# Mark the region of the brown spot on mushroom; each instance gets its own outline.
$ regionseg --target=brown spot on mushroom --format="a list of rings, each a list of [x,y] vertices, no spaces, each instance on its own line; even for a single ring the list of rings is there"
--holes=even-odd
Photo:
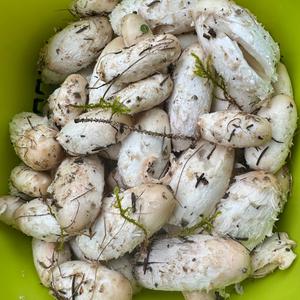
[[[211,36],[207,34],[205,33],[204,32],[203,37],[206,38],[208,40],[210,40],[211,37],[209,37]]]
[[[215,30],[214,29],[210,27],[209,31],[208,32],[212,38],[216,38],[217,35]]]

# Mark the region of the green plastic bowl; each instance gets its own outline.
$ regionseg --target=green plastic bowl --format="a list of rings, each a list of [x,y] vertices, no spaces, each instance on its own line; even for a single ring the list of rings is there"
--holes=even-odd
[[[0,95],[1,99],[0,108],[0,139],[1,143],[0,152],[1,157],[0,192],[4,194],[8,192],[8,178],[11,170],[18,162],[9,141],[8,130],[8,124],[13,115],[22,111],[30,111],[35,94],[36,64],[39,50],[47,38],[53,34],[53,29],[65,24],[71,19],[67,11],[69,0],[29,0],[25,1],[11,0],[1,2],[0,34],[1,38],[0,47],[1,62],[0,77],[1,86]],[[31,251],[31,239],[12,229],[0,224],[0,300],[41,300],[52,299],[45,288],[40,284],[33,265]],[[251,10],[272,34],[275,39],[280,43],[282,52],[282,60],[286,64],[291,75],[295,92],[295,101],[300,95],[300,57],[299,53],[300,43],[299,27],[300,23],[299,13],[300,9],[300,1],[294,0],[275,1],[271,0],[242,0],[238,2]],[[292,300],[300,299],[299,293],[300,263],[298,259],[287,271],[278,271],[264,279],[256,280],[250,280],[244,284],[245,292],[243,296],[234,295],[231,299],[250,300]],[[287,231],[293,239],[300,242],[300,205],[298,201],[300,197],[300,142],[296,134],[291,164],[294,180],[292,195],[281,218],[276,230]],[[182,300],[183,298],[180,293],[169,293],[145,291],[134,298],[137,300]]]

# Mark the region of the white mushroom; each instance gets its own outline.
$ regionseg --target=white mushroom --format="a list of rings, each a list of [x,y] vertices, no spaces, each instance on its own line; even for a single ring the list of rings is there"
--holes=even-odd
[[[100,79],[106,82],[112,82],[127,83],[136,82],[153,74],[176,61],[180,55],[181,51],[179,42],[175,36],[168,34],[164,34],[148,38],[139,42],[131,47],[122,50],[116,53],[110,53],[103,56],[99,61],[96,67],[96,69],[99,75]]]
[[[172,91],[173,87],[173,82],[169,74],[156,74],[147,78],[131,84],[119,91],[114,93],[111,97],[111,100],[118,98],[120,102],[124,104],[129,110],[128,114],[132,115],[140,112],[148,110],[160,104],[167,99],[170,95]],[[110,99],[108,97],[108,102]]]
[[[43,197],[47,195],[47,188],[51,183],[52,179],[49,173],[43,172],[35,171],[23,164],[20,164],[12,170],[10,177],[11,184],[20,192],[33,198]]]
[[[63,126],[83,113],[84,109],[73,106],[85,105],[87,101],[87,89],[88,83],[85,78],[78,74],[74,74],[67,77],[67,78],[61,86],[61,87],[54,91],[54,92],[48,99],[50,119],[58,126]]]
[[[118,195],[116,193],[112,196],[104,198],[101,212],[95,223],[90,230],[76,238],[79,248],[87,259],[103,261],[118,258],[129,252],[131,252],[147,238],[149,238],[163,226],[169,218],[175,206],[175,200],[173,195],[169,188],[165,186],[156,184],[149,185],[141,185],[123,192]]]
[[[9,124],[10,139],[13,145],[21,138],[23,137],[26,131],[35,127],[38,125],[49,125],[49,121],[48,121],[47,117],[42,117],[37,115],[37,114],[29,112],[24,112],[14,115],[14,116]]]
[[[58,249],[60,244],[55,243],[51,243],[35,239],[32,239],[32,247],[33,261],[37,272],[41,282],[45,287],[50,287],[52,279],[51,278],[51,273],[53,268],[67,261],[71,260],[71,252],[68,244],[66,242],[63,246],[63,249]]]
[[[33,113],[24,112],[15,115],[9,125],[10,137],[11,141],[16,153],[26,165],[37,171],[41,171],[50,170],[56,167],[61,161],[64,155],[63,150],[55,139],[58,133],[57,129],[50,125],[48,119],[45,117],[41,117]]]
[[[297,255],[293,252],[293,248],[297,245],[294,241],[290,240],[286,233],[274,233],[271,237],[267,238],[264,242],[255,248],[251,256],[252,258],[252,268],[253,270],[252,277],[256,278],[260,278],[266,276],[271,273],[277,269],[284,270],[290,267]]]
[[[99,213],[101,206],[104,187],[104,168],[102,162],[96,157],[82,157],[78,158],[66,158],[58,168],[52,183],[48,188],[48,192],[51,196],[52,200],[50,201],[53,208],[53,212],[58,222],[65,232],[73,234],[77,233],[91,225]]]
[[[15,211],[14,216],[18,229],[22,231],[26,235],[34,237],[34,238],[48,242],[56,242],[62,239],[62,231],[49,206],[44,199],[39,198],[23,204]]]
[[[229,236],[239,241],[250,250],[263,241],[266,236],[271,236],[274,224],[280,211],[281,193],[276,178],[272,175],[262,171],[255,171],[234,177],[233,182],[219,204],[217,210],[216,218],[214,222],[214,231],[218,234],[224,236]]]
[[[248,277],[251,272],[250,256],[247,250],[241,245],[233,240],[214,237],[207,235],[195,235],[184,238],[165,238],[154,241],[148,253],[144,252],[139,252],[137,256],[137,262],[135,266],[135,274],[138,281],[143,287],[156,290],[175,291],[209,291],[227,286],[241,281]]]
[[[98,70],[102,57],[103,57],[111,53],[117,53],[125,47],[124,41],[122,37],[117,37],[110,42],[103,50],[95,65],[89,84],[89,103],[94,104],[99,102],[101,98],[107,98],[111,96],[111,95],[125,87],[124,84],[116,82],[117,83],[107,83],[103,81],[100,77]]]
[[[94,109],[83,114],[76,119],[68,123],[62,129],[58,135],[57,140],[70,155],[80,155],[95,154],[106,148],[123,140],[129,133],[128,126],[131,126],[131,118],[126,115],[112,114],[112,112],[107,110],[105,111],[101,109]]]
[[[218,74],[222,76],[225,82],[229,95],[234,98],[239,107],[244,111],[251,112],[260,107],[263,101],[267,100],[273,91],[272,84],[277,79],[276,70],[276,66],[280,57],[279,47],[274,41],[269,33],[259,24],[254,15],[247,10],[242,8],[231,1],[223,0],[203,0],[197,2],[197,7],[193,12],[198,38],[206,53],[211,56],[213,64]]]
[[[279,95],[272,98],[266,107],[261,108],[257,114],[261,117],[268,119],[272,128],[272,139],[270,142],[255,148],[249,148],[245,149],[245,156],[247,164],[253,169],[261,169],[275,174],[285,163],[290,151],[292,145],[294,133],[297,126],[297,112],[296,105],[293,100],[293,99],[285,95]]]
[[[110,19],[113,29],[117,35],[121,35],[121,26],[123,18],[127,15],[136,12],[144,18],[156,34],[159,33],[167,33],[178,34],[191,31],[193,30],[193,21],[191,11],[195,5],[193,0],[162,0],[158,1],[152,0],[123,0],[111,13]]]
[[[272,139],[272,131],[270,123],[266,118],[238,111],[220,111],[217,112],[201,115],[198,120],[199,131],[203,139],[205,139],[211,142],[230,147],[240,148],[261,146]]]
[[[64,156],[64,152],[62,148],[56,140],[57,135],[58,131],[52,127],[48,125],[40,124],[42,125],[37,125],[25,131],[22,136],[17,139],[13,144],[16,153],[23,162],[34,170],[39,171],[45,171],[50,170],[56,167],[62,160]]]
[[[119,0],[73,0],[72,5],[71,3],[70,9],[73,14],[78,16],[81,17],[91,16],[111,12],[114,8],[119,2]]]
[[[58,299],[70,299],[75,296],[77,300],[95,299],[116,300],[132,300],[132,289],[129,281],[119,273],[109,269],[99,264],[95,264],[79,261],[68,261],[54,268],[52,272],[52,281],[50,289],[53,295]]]
[[[161,74],[154,75],[148,78],[132,84],[127,87],[122,83],[117,82],[115,83],[106,83],[100,79],[98,70],[102,57],[103,57],[112,53],[119,53],[121,49],[126,47],[125,46],[123,38],[119,37],[109,43],[103,51],[95,67],[90,83],[89,104],[95,104],[99,102],[100,98],[105,98],[112,101],[117,98],[118,98],[120,102],[127,106],[131,114],[149,109],[163,102],[169,95],[173,87],[172,80],[166,75],[159,75]],[[129,33],[132,42],[136,37],[131,36],[133,33]],[[145,35],[143,38],[149,37],[149,35]]]
[[[18,228],[16,220],[14,216],[15,211],[24,204],[24,202],[20,197],[12,196],[8,195],[10,196],[1,196],[0,199],[0,221],[6,224],[15,228]]]
[[[177,161],[173,162],[171,171],[172,175],[169,185],[173,190],[177,202],[175,210],[169,221],[170,224],[178,226],[189,227],[198,223],[202,217],[208,217],[213,211],[228,187],[234,163],[234,150],[221,146],[215,145],[205,141],[200,141],[194,149],[187,150],[179,157]]]
[[[122,23],[121,27],[122,35],[126,47],[130,47],[138,42],[147,38],[153,36],[152,32],[148,24],[147,23],[140,15],[132,13],[127,15],[122,18]]]
[[[137,132],[133,132],[122,142],[118,162],[118,170],[126,186],[133,187],[145,183],[161,179],[166,171],[168,166],[171,149],[171,143],[169,138],[159,137]],[[166,112],[159,108],[155,108],[140,115],[139,120],[135,126],[141,130],[145,130],[165,134],[170,133],[169,120]]]
[[[133,293],[133,294],[137,294],[141,291],[141,287],[138,284],[134,276],[134,272],[133,268],[134,260],[128,254],[124,256],[114,260],[111,260],[107,262],[107,266],[113,270],[120,273],[121,274],[130,281]]]
[[[155,34],[164,33],[180,34],[192,31],[194,28],[194,23],[192,17],[191,11],[195,8],[197,1],[191,0],[160,0],[160,2],[151,0],[146,0],[138,11],[145,20],[149,23]]]
[[[274,94],[277,95],[283,94],[293,98],[293,89],[290,77],[289,76],[286,66],[282,63],[280,61],[277,66],[277,73],[278,77],[277,81],[273,84],[274,90]]]
[[[197,132],[197,121],[199,116],[210,111],[210,109],[212,98],[213,87],[209,80],[200,77],[195,74],[195,59],[193,53],[199,57],[204,58],[205,56],[201,47],[199,44],[194,44],[186,49],[182,54],[176,66],[176,68],[173,74],[174,84],[174,89],[172,94],[168,101],[168,112],[170,117],[171,133],[180,135],[194,137]],[[178,139],[174,139],[172,140],[174,151],[180,151],[185,150],[190,146],[191,142],[186,140]]]
[[[69,25],[50,39],[49,41],[42,50],[40,56],[40,68],[42,72],[43,80],[48,83],[60,83],[69,75],[75,73],[91,64],[98,57],[101,52],[101,49],[112,39],[112,30],[109,22],[107,18],[102,16],[96,16],[83,19]]]

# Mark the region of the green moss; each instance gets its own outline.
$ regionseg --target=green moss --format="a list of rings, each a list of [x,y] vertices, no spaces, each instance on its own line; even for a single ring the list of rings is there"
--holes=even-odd
[[[224,78],[213,69],[213,66],[212,57],[210,56],[207,57],[206,62],[204,62],[194,53],[190,54],[194,57],[195,61],[195,65],[194,74],[202,78],[204,78],[210,80],[214,85],[222,90],[225,100],[233,104],[239,108],[241,110],[243,109],[238,105],[236,101],[228,92],[225,82]]]
[[[108,101],[101,97],[98,103],[81,105],[71,105],[74,107],[81,108],[86,110],[89,109],[96,109],[100,108],[104,110],[111,110],[113,114],[128,114],[130,111],[130,109],[122,103],[121,104],[120,99],[121,98],[117,97],[112,100],[113,101]]]
[[[177,235],[181,237],[183,237],[195,234],[196,233],[200,230],[203,230],[209,233],[211,233],[213,230],[213,223],[215,220],[220,214],[220,212],[216,212],[216,213],[208,217],[202,217],[199,222],[191,227],[188,227],[183,229],[176,234]]]
[[[123,199],[120,195],[120,191],[119,187],[115,187],[114,190],[114,196],[116,200],[116,202],[114,206],[119,209],[120,215],[128,222],[133,224],[139,228],[143,231],[146,239],[147,239],[148,233],[144,226],[140,223],[138,222],[134,219],[130,217],[131,212],[132,208],[129,207],[125,209],[122,206],[122,199]]]

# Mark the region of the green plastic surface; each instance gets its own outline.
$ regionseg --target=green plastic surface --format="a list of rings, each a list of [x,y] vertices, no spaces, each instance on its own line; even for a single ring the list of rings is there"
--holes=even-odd
[[[17,160],[10,145],[8,135],[8,123],[12,116],[18,112],[31,110],[34,93],[36,74],[35,68],[39,50],[45,41],[53,32],[54,28],[67,23],[71,17],[65,9],[68,4],[69,0],[33,0],[21,1],[13,0],[7,1],[1,0],[0,35],[0,63],[0,144],[0,191],[3,195],[8,192],[7,183],[10,171],[16,164]],[[40,285],[32,262],[30,238],[25,237],[21,233],[0,224],[0,300],[42,300],[51,299],[47,290]],[[300,1],[294,0],[275,1],[271,0],[242,0],[238,2],[250,9],[266,27],[280,44],[283,56],[282,60],[287,66],[293,81],[296,103],[300,95],[300,36],[299,32],[300,24]],[[296,300],[300,299],[299,285],[300,281],[300,263],[298,259],[288,271],[279,271],[261,280],[253,280],[244,284],[245,292],[243,296],[234,295],[231,299],[250,300]],[[278,230],[287,231],[293,239],[300,243],[300,173],[300,141],[296,134],[291,165],[294,177],[294,183],[292,196],[278,225]],[[149,291],[145,291],[133,299],[138,300],[178,300],[183,299],[180,293],[165,293]]]

